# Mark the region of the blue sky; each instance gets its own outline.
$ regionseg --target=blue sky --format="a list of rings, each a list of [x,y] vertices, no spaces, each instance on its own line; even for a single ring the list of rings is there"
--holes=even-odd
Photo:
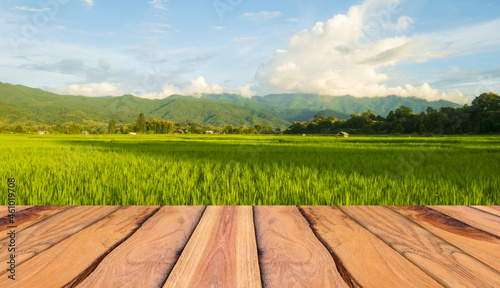
[[[500,36],[500,2],[493,0],[463,1],[424,1],[382,0],[348,1],[319,0],[305,1],[217,0],[213,1],[177,0],[112,1],[94,0],[3,0],[0,4],[0,82],[26,85],[64,94],[94,96],[132,94],[142,97],[162,98],[174,93],[197,95],[203,93],[239,93],[245,96],[300,92],[335,96],[346,95],[375,97],[388,95],[415,96],[431,100],[444,99],[465,103],[481,92],[500,90]]]

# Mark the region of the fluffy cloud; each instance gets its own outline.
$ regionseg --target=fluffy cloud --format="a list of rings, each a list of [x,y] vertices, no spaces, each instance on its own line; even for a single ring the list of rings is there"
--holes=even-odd
[[[157,99],[162,99],[170,96],[174,94],[195,96],[199,96],[203,94],[218,94],[227,92],[231,91],[227,88],[225,88],[218,84],[214,83],[208,84],[203,76],[199,76],[198,78],[191,80],[190,84],[186,87],[182,88],[177,87],[171,84],[166,84],[162,86],[162,91],[158,93],[154,92],[153,93],[149,93],[143,96],[144,98]]]
[[[70,85],[66,88],[66,92],[71,95],[90,96],[90,97],[103,96],[118,96],[123,95],[123,92],[118,90],[117,85],[110,83],[104,82],[102,83],[90,83],[81,85],[77,84]]]
[[[246,85],[244,86],[240,86],[238,87],[240,95],[247,98],[250,98],[255,95],[254,94],[251,90],[251,86],[250,85]]]
[[[167,84],[162,86],[162,91],[158,93],[155,92],[146,94],[142,97],[153,99],[162,99],[170,96],[176,94],[181,95],[200,96],[203,94],[210,94],[233,93],[239,93],[241,96],[249,98],[255,94],[251,90],[250,85],[240,86],[238,88],[239,91],[234,91],[217,83],[208,84],[203,76],[199,76],[198,78],[191,80],[190,84],[185,87],[181,88],[171,84]]]
[[[416,60],[423,61],[435,57],[441,57],[451,54],[445,51],[432,53],[426,52],[426,43],[412,37],[400,36],[393,36],[398,32],[404,31],[414,21],[406,16],[401,16],[396,19],[398,5],[401,0],[367,0],[362,4],[351,7],[346,15],[339,14],[325,22],[317,22],[312,29],[302,31],[291,38],[286,50],[277,50],[269,63],[260,66],[256,74],[256,78],[263,90],[267,92],[303,92],[334,96],[349,95],[360,97],[371,97],[391,95],[406,96],[413,96],[430,99],[449,98],[446,94],[439,94],[438,90],[431,88],[427,82],[417,87],[407,84],[395,87],[387,87],[384,82],[391,79],[379,70],[384,67],[394,66],[398,62],[405,60]]]
[[[218,94],[223,93],[225,89],[220,86],[219,84],[215,83],[208,84],[203,76],[199,76],[198,78],[191,81],[191,85],[186,89],[187,94],[190,95],[212,94]]]

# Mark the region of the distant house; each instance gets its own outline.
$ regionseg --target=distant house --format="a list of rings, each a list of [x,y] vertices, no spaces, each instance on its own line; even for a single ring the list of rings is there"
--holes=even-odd
[[[209,130],[210,131],[205,131],[204,134],[214,134],[214,132]]]
[[[82,134],[87,135],[90,133],[87,131],[82,131]]]
[[[184,134],[184,131],[182,130],[178,130],[174,131],[174,134]]]
[[[135,132],[129,132],[130,135],[137,135],[137,133]]]
[[[38,132],[40,135],[49,134],[49,132],[47,131],[38,131]]]
[[[338,138],[339,137],[343,137],[348,138],[349,136],[350,135],[346,132],[340,132],[336,134]]]

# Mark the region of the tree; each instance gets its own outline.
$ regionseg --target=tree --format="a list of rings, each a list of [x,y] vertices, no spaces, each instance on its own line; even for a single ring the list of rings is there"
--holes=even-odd
[[[75,123],[71,123],[66,129],[67,134],[80,134],[82,132],[82,128],[79,124]]]
[[[108,126],[108,133],[111,134],[115,134],[116,130],[116,124],[115,120],[111,119]]]
[[[234,129],[235,128],[231,125],[228,125],[223,129],[223,133],[228,134],[232,134]]]
[[[373,114],[371,110],[367,110],[362,113],[362,117],[365,119],[373,121],[374,119],[375,121],[377,116],[374,114]]]
[[[146,123],[144,113],[140,113],[140,114],[134,126],[134,130],[137,132],[143,133],[146,132]]]
[[[312,122],[318,123],[327,119],[326,118],[325,116],[321,114],[318,114],[314,116],[314,121]]]
[[[24,133],[24,129],[23,129],[22,125],[17,125],[14,130],[15,133]]]

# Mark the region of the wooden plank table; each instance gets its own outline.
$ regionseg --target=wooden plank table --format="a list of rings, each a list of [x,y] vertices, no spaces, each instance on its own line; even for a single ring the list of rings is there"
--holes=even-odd
[[[499,234],[500,212],[499,207],[465,206],[387,206],[208,206],[75,206],[28,206],[16,210],[14,228],[10,228],[10,217],[4,213],[0,216],[0,261],[4,267],[0,269],[0,287],[259,287],[500,287],[500,238]],[[12,241],[8,233],[15,229],[15,281],[7,277],[12,275],[7,263],[13,253],[8,251]],[[5,206],[0,206],[0,212],[8,210]]]

